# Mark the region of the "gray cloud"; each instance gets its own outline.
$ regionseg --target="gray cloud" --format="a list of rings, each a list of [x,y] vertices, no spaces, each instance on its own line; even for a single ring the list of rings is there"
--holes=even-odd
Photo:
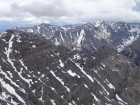
[[[50,3],[46,3],[41,1],[33,1],[28,4],[23,4],[25,5],[18,6],[18,4],[11,4],[12,9],[16,10],[19,9],[19,10],[24,12],[29,13],[36,17],[40,17],[44,16],[51,17],[56,17],[58,18],[64,16],[71,16],[72,14],[72,13],[69,8],[68,9],[66,5],[64,5],[63,0],[57,0]]]
[[[140,1],[136,0],[135,0],[136,4],[132,9],[136,11],[139,11],[140,13]]]
[[[1,6],[0,13],[0,20],[5,19],[16,20],[14,21],[18,20],[38,22],[47,22],[51,21],[66,22],[72,22],[91,21],[97,20],[114,21],[133,22],[140,22],[140,12],[139,14],[140,8],[140,1],[138,0],[92,0],[47,0],[31,0],[28,2],[29,0],[23,0],[26,2],[17,3],[17,2],[10,4],[7,3],[7,2],[3,4],[0,3],[0,8]]]

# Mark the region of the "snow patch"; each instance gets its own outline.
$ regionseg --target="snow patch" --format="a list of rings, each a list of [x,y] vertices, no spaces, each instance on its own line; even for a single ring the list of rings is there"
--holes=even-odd
[[[32,45],[33,48],[36,48],[36,45]]]
[[[82,29],[79,36],[77,40],[77,48],[81,49],[81,42],[84,37],[85,33],[84,29]]]
[[[13,76],[11,72],[9,71],[6,72],[11,76],[9,77],[13,78]]]
[[[28,82],[29,87],[31,87],[30,82],[32,83],[32,79],[27,79],[25,78],[21,75],[22,73],[23,68],[22,67],[19,73],[18,71],[18,74],[22,80],[24,80],[27,84]]]
[[[95,101],[100,102],[100,100],[92,93],[90,94],[93,96],[94,96]]]
[[[57,41],[57,38],[55,38],[55,43],[53,43],[57,46],[61,44]]]
[[[89,87],[85,84],[83,85],[87,88]]]
[[[97,22],[92,22],[92,25],[93,23],[95,27],[99,27],[102,22],[103,21],[95,21]]]
[[[41,27],[37,26],[38,33],[40,33],[40,28]]]
[[[27,70],[28,70],[26,66],[25,65],[22,60],[19,60],[19,61],[23,67]]]
[[[60,61],[60,66],[63,67],[64,67],[64,64],[61,60],[60,58],[59,63]]]
[[[52,99],[50,100],[53,105],[56,105],[55,101]]]
[[[102,66],[105,67],[106,67],[105,64],[101,63]]]
[[[107,84],[110,89],[114,89],[115,91],[115,87],[106,79],[105,83]]]
[[[79,54],[75,54],[77,55],[74,55],[73,59],[77,59],[77,60],[81,59],[81,56]]]
[[[12,105],[17,105],[20,104],[14,101],[13,100],[12,98],[11,101],[12,102],[8,101],[9,96],[10,97],[12,97],[6,94],[4,93],[6,92],[2,92],[0,96],[0,99],[5,101],[5,99],[8,103],[6,104],[9,105],[11,104],[7,104],[9,103],[14,104]],[[1,105],[1,104],[0,103],[0,105]]]
[[[108,96],[109,94],[110,93],[106,90],[104,86],[102,86],[98,80],[94,78],[97,82],[103,89],[106,93]]]
[[[2,86],[3,87],[9,92],[18,98],[18,100],[25,104],[25,101],[16,93],[15,89],[8,84],[5,83],[1,77],[0,79]]]
[[[32,29],[28,29],[28,32],[33,32],[33,30]]]
[[[12,49],[13,41],[12,41],[15,36],[16,35],[12,35],[9,41],[8,48],[7,49],[5,48],[6,51],[4,52],[7,56],[7,59],[8,61],[14,69],[16,69],[11,59],[10,58],[10,54],[12,51]]]
[[[43,96],[42,98],[44,92],[43,91],[43,86],[41,92],[41,97],[38,99],[43,102],[44,102],[43,100]]]
[[[82,69],[84,68],[82,66],[81,68],[79,64],[75,62],[70,59],[73,63],[75,63],[76,66],[80,69],[82,73],[88,77],[91,82],[94,82],[94,79]]]
[[[122,103],[129,104],[125,102],[118,96],[118,95],[117,93],[116,96],[117,100],[121,102]]]
[[[135,41],[136,41],[139,36],[139,33],[136,37],[132,35],[131,37],[130,35],[128,39],[123,39],[123,40],[122,44],[117,47],[117,51],[120,52],[127,46],[128,46],[134,42]]]
[[[78,76],[79,79],[80,77],[80,76],[70,70],[67,71],[72,77],[77,76]]]
[[[64,40],[61,32],[60,31],[60,36],[63,42],[64,42]]]
[[[63,27],[64,26],[60,27],[66,32],[69,28]]]
[[[57,93],[55,89],[54,88],[50,86],[52,90],[56,92]]]
[[[93,59],[95,59],[97,58],[92,56]]]
[[[63,79],[61,79],[55,75],[55,74],[52,70],[50,71],[53,76],[65,87],[68,92],[70,92],[70,89],[66,86],[64,86],[64,82],[61,80]]]

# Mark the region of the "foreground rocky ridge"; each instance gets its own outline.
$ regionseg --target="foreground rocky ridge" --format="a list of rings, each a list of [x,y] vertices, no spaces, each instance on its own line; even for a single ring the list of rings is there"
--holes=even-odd
[[[51,42],[45,39],[41,36],[37,34],[32,33],[28,33],[21,31],[14,31],[10,30],[5,33],[1,34],[0,41],[0,103],[3,105],[11,104],[9,105],[83,105],[105,105],[109,104],[114,105],[136,105],[140,104],[140,68],[133,63],[130,59],[120,54],[113,49],[103,46],[97,50],[82,54],[79,51],[65,52],[58,47],[54,46]]]

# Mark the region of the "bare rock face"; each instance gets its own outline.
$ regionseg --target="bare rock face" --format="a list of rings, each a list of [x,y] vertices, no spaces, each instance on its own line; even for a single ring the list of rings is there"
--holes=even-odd
[[[79,51],[71,51],[69,52],[62,50],[62,47],[55,46],[52,42],[37,34],[20,31],[9,30],[6,32],[1,34],[0,41],[0,103],[3,105],[9,104],[12,105],[83,105],[105,105],[109,104],[114,105],[140,105],[140,68],[134,64],[132,60],[122,55],[115,50],[109,47],[103,46],[96,50],[90,52],[82,53]]]

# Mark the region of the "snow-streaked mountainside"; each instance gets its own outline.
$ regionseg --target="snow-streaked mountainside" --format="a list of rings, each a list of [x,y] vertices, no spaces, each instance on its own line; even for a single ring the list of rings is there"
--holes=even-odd
[[[140,36],[138,39],[128,46],[124,48],[124,49],[121,53],[126,56],[130,58],[134,61],[137,66],[140,66]]]
[[[67,44],[71,42],[77,45],[73,48],[79,48],[83,47],[83,42],[88,43],[86,39],[90,39],[92,41],[91,36],[94,41],[98,42],[107,44],[111,43],[112,38],[110,34],[105,35],[102,28],[102,25],[96,24],[99,28],[95,27],[94,28],[95,24],[91,23],[84,24],[86,25],[76,27],[70,26],[65,26],[65,28],[47,25],[45,29],[40,26],[39,30],[48,30],[48,26],[52,28],[54,33],[47,31],[51,33],[47,35],[44,32],[46,39],[42,36],[37,33],[42,31],[31,31],[36,27],[30,28],[30,33],[25,31],[14,30],[8,30],[0,35],[0,103],[3,105],[140,105],[140,68],[130,59],[124,56],[112,48],[102,46],[94,51],[83,53],[77,50],[67,52],[54,45],[53,41],[62,44]],[[89,33],[95,33],[92,29],[96,28],[96,33],[100,33],[106,37],[98,36],[94,37],[94,35]],[[66,41],[66,35],[68,38],[70,33],[73,38]],[[118,26],[114,24],[105,27],[112,26],[114,30]],[[138,34],[138,32],[134,32],[133,35],[135,38]],[[123,36],[128,36],[122,34],[117,37]],[[67,29],[66,33],[63,32]]]
[[[120,52],[121,51],[126,47],[124,46],[128,46],[136,40],[140,35],[140,24],[136,24],[119,22],[116,23],[112,22],[101,21],[97,21],[95,22],[89,22],[80,26],[71,25],[57,26],[52,25],[48,24],[41,24],[33,27],[21,28],[15,27],[14,30],[21,30],[21,31],[39,34],[47,39],[48,39],[53,43],[58,46],[62,46],[67,48],[72,51],[73,50],[91,51],[97,49],[103,45],[106,45],[114,48]]]

